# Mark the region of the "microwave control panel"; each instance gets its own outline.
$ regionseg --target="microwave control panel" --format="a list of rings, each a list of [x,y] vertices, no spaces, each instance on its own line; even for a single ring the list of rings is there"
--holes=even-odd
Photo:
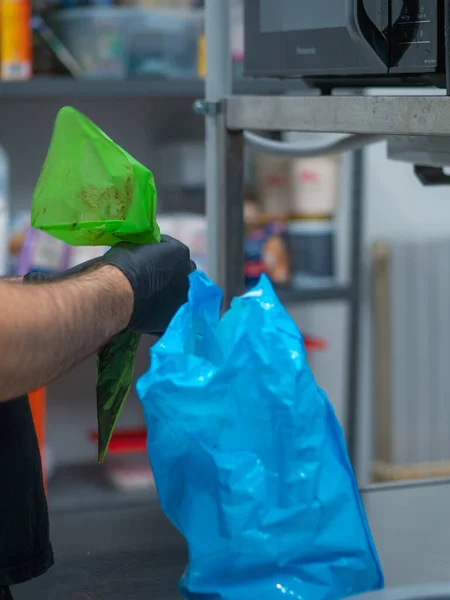
[[[413,69],[434,70],[438,65],[438,4],[439,0],[391,0],[390,71],[407,73]]]

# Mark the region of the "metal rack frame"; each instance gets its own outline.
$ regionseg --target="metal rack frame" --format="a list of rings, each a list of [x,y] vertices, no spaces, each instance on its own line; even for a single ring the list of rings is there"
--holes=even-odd
[[[197,110],[206,116],[206,201],[208,222],[210,273],[223,289],[226,303],[242,291],[244,278],[243,269],[244,258],[243,203],[243,130],[288,131],[417,136],[425,135],[450,136],[450,97],[392,96],[238,96],[231,93],[231,65],[228,28],[223,26],[230,21],[229,2],[206,2],[205,7],[205,26],[207,61],[206,92],[205,99],[197,103]],[[354,153],[353,184],[351,214],[352,219],[350,252],[351,276],[349,285],[345,288],[322,290],[317,293],[311,290],[298,294],[298,300],[308,302],[343,299],[349,302],[348,337],[348,357],[346,422],[345,427],[349,454],[356,471],[358,405],[357,400],[357,381],[359,366],[359,349],[360,277],[362,249],[362,218],[361,191],[363,179],[363,159],[361,150]]]
[[[304,96],[229,96],[224,102],[225,121],[228,129],[232,131],[244,129],[257,129],[273,131],[291,131],[418,136],[423,135],[450,136],[450,105],[448,96],[322,96],[318,97]]]
[[[211,276],[223,288],[226,306],[237,295],[242,293],[244,284],[243,165],[243,133],[244,129],[283,131],[347,131],[345,121],[340,128],[343,103],[350,101],[361,101],[358,97],[340,98],[264,96],[231,96],[231,66],[228,30],[223,24],[229,22],[229,2],[207,2],[205,8],[205,23],[207,62],[206,93],[205,99],[196,103],[195,110],[206,117],[206,202],[208,222],[208,257]],[[363,156],[361,151],[355,151],[353,163],[351,206],[350,280],[347,286],[334,286],[323,289],[301,291],[290,297],[295,302],[318,302],[340,300],[347,302],[349,307],[348,332],[347,404],[345,429],[350,457],[354,466],[356,458],[357,402],[358,390],[360,319],[360,278],[362,251],[362,212]],[[356,114],[347,109],[348,120],[366,110],[362,106]],[[281,301],[290,301],[289,295],[281,293]],[[360,115],[358,126],[362,132],[363,123]]]
[[[206,181],[210,268],[212,276],[223,288],[226,302],[243,290],[243,130],[248,129],[274,131],[292,131],[419,136],[450,136],[450,97],[322,96],[232,96],[229,75],[229,41],[223,25],[229,22],[229,2],[205,2],[207,63],[206,96],[201,109],[206,118],[206,140],[207,168]],[[393,484],[376,484],[360,490],[389,585],[419,584],[448,579],[448,562],[450,555],[450,538],[444,524],[448,519],[448,504],[450,500],[450,478]],[[350,301],[349,337],[350,351],[347,382],[348,404],[347,438],[350,456],[355,467],[357,424],[356,388],[358,371],[358,358],[361,238],[361,187],[363,180],[362,151],[357,151],[354,158],[354,175],[352,199],[351,267],[352,285],[340,289],[339,294],[329,291],[317,298],[311,290],[302,295],[305,301],[345,299]],[[447,59],[450,66],[450,27],[446,26]],[[446,0],[446,21],[450,15],[450,0]],[[450,95],[450,69],[448,69],[447,95]]]
[[[243,271],[243,247],[242,219],[242,202],[240,173],[238,159],[235,149],[238,145],[242,155],[242,134],[244,129],[274,131],[290,131],[421,136],[450,136],[450,98],[446,96],[329,96],[321,97],[299,96],[229,96],[222,100],[217,108],[225,149],[223,182],[214,198],[222,206],[223,216],[219,225],[221,231],[227,231],[228,222],[223,222],[230,218],[234,234],[231,247],[229,240],[224,239],[220,251],[227,259],[226,265],[221,265],[217,279],[224,288],[227,301],[242,291]],[[363,165],[362,150],[354,153],[354,165],[351,213],[352,222],[350,251],[351,276],[348,288],[349,316],[348,323],[348,352],[345,430],[349,454],[355,471],[357,466],[358,391],[360,318],[360,278],[362,250],[362,202]],[[304,295],[311,302],[324,299],[310,291]],[[328,290],[331,299],[335,290]]]

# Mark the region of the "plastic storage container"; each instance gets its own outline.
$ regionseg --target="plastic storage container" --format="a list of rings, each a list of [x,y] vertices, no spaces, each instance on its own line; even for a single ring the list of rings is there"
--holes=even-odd
[[[48,19],[48,23],[58,37],[81,66],[85,77],[123,79],[129,74],[154,76],[168,78],[195,77],[197,58],[197,47],[203,24],[203,11],[178,9],[168,10],[105,6],[101,7],[77,8],[63,10],[53,13]]]
[[[128,70],[130,75],[148,75],[157,77],[178,78],[189,78],[196,77],[197,71],[198,46],[203,28],[203,10],[172,10],[162,11],[142,9],[138,11],[131,9],[128,28],[129,52]]]
[[[383,590],[375,593],[364,594],[352,597],[352,600],[450,600],[450,585],[439,585],[416,586],[412,586],[404,588],[390,589]]]
[[[333,220],[319,221],[290,221],[287,226],[287,244],[290,260],[292,284],[294,288],[299,289],[311,287],[321,287],[335,284],[335,224]]]
[[[128,57],[126,33],[126,18],[129,10],[116,7],[89,7],[81,8],[65,9],[51,14],[47,19],[48,24],[56,35],[81,66],[84,76],[95,78],[125,78],[128,70]]]
[[[337,155],[292,160],[291,165],[291,217],[296,218],[305,218],[309,219],[332,218],[336,211],[340,189],[339,175],[340,171],[340,161]]]
[[[255,169],[256,191],[263,209],[264,213],[268,220],[281,219],[288,217],[290,211],[289,196],[289,160],[275,156],[260,154],[255,155]]]

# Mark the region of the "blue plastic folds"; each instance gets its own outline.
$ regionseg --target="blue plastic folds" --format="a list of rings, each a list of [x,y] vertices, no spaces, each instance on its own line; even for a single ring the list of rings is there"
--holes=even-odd
[[[263,277],[254,289],[234,301],[231,309],[220,319],[221,291],[199,270],[192,275],[189,301],[178,312],[164,336],[151,350],[151,367],[136,384],[148,426],[148,449],[163,510],[185,538],[189,547],[189,563],[180,584],[183,594],[189,599],[268,600],[284,597],[293,600],[335,600],[383,586],[383,576],[350,465],[340,426],[324,392],[318,387],[307,364],[303,340],[293,321],[279,302],[267,278]]]

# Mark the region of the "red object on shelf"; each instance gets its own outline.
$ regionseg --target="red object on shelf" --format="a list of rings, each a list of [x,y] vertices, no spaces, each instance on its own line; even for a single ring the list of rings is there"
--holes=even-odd
[[[108,452],[111,454],[118,454],[133,453],[146,452],[146,445],[147,433],[145,428],[141,428],[139,429],[126,429],[120,430],[114,433],[111,439]],[[90,437],[93,441],[98,442],[98,432],[91,432]]]
[[[318,351],[322,351],[327,349],[327,345],[326,341],[320,338],[305,335],[304,338],[305,348],[307,352]]]

